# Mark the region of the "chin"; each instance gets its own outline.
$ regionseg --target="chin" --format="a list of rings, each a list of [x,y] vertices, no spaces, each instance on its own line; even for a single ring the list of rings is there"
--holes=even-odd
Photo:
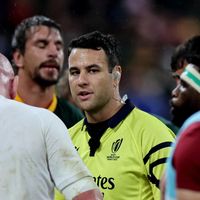
[[[90,112],[94,110],[92,106],[90,105],[92,104],[89,104],[85,102],[86,103],[80,103],[78,107],[82,110],[88,112]]]
[[[43,79],[48,82],[54,82],[55,83],[56,82],[57,84],[58,80],[58,77],[47,77]]]
[[[58,78],[56,77],[48,77],[36,76],[33,80],[40,85],[46,87],[51,86],[57,84],[58,80]]]
[[[83,111],[87,110],[87,107],[89,106],[85,105],[85,103],[79,101],[78,100],[76,104],[81,110],[85,110]],[[76,101],[75,100],[75,102],[76,102]]]
[[[89,106],[84,105],[80,105],[80,103],[78,107],[82,110],[87,112],[91,110]]]

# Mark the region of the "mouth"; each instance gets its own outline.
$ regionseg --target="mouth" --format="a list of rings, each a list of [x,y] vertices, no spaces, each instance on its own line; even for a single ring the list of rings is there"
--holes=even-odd
[[[180,107],[176,104],[177,103],[171,102],[170,107],[170,112],[172,115],[176,115],[178,111],[179,112],[180,111]]]
[[[171,114],[174,109],[174,105],[172,101],[170,101],[170,110]]]
[[[91,97],[92,93],[93,92],[84,91],[82,91],[78,93],[78,98],[79,96],[80,100],[85,101],[89,99]]]
[[[56,69],[58,71],[60,71],[60,65],[55,61],[49,61],[42,63],[40,67],[41,68],[43,68],[51,70],[55,70]]]

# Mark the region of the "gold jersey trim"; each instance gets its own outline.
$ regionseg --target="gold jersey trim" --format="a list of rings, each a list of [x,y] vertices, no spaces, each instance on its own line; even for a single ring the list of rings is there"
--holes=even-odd
[[[57,98],[55,94],[53,94],[53,98],[51,103],[47,109],[53,112],[55,111],[57,104]],[[18,95],[20,94],[17,94],[15,98],[16,101],[20,102],[25,103],[23,99]]]

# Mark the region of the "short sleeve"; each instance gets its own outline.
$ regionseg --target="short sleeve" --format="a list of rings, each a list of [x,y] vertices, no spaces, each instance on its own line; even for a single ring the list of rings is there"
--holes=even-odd
[[[66,127],[62,121],[54,114],[50,112],[45,113],[43,124],[43,134],[45,139],[47,152],[47,160],[48,166],[50,173],[50,175],[57,188],[61,191],[65,189],[71,185],[78,186],[79,182],[86,177],[91,177],[91,175],[87,168],[83,163],[77,152],[74,147],[70,138]],[[79,193],[83,191],[75,191]],[[86,188],[83,189],[86,190]]]

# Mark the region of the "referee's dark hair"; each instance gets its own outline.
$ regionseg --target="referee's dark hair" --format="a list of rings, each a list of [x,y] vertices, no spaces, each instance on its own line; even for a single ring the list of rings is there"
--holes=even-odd
[[[116,65],[120,65],[121,59],[121,54],[120,49],[119,42],[113,35],[109,34],[104,34],[98,31],[94,31],[80,36],[70,41],[69,45],[68,46],[68,57],[70,56],[72,49],[77,48],[91,49],[95,50],[99,50],[103,49],[104,50],[106,55],[108,58],[109,67],[109,71],[112,72],[112,70]]]

